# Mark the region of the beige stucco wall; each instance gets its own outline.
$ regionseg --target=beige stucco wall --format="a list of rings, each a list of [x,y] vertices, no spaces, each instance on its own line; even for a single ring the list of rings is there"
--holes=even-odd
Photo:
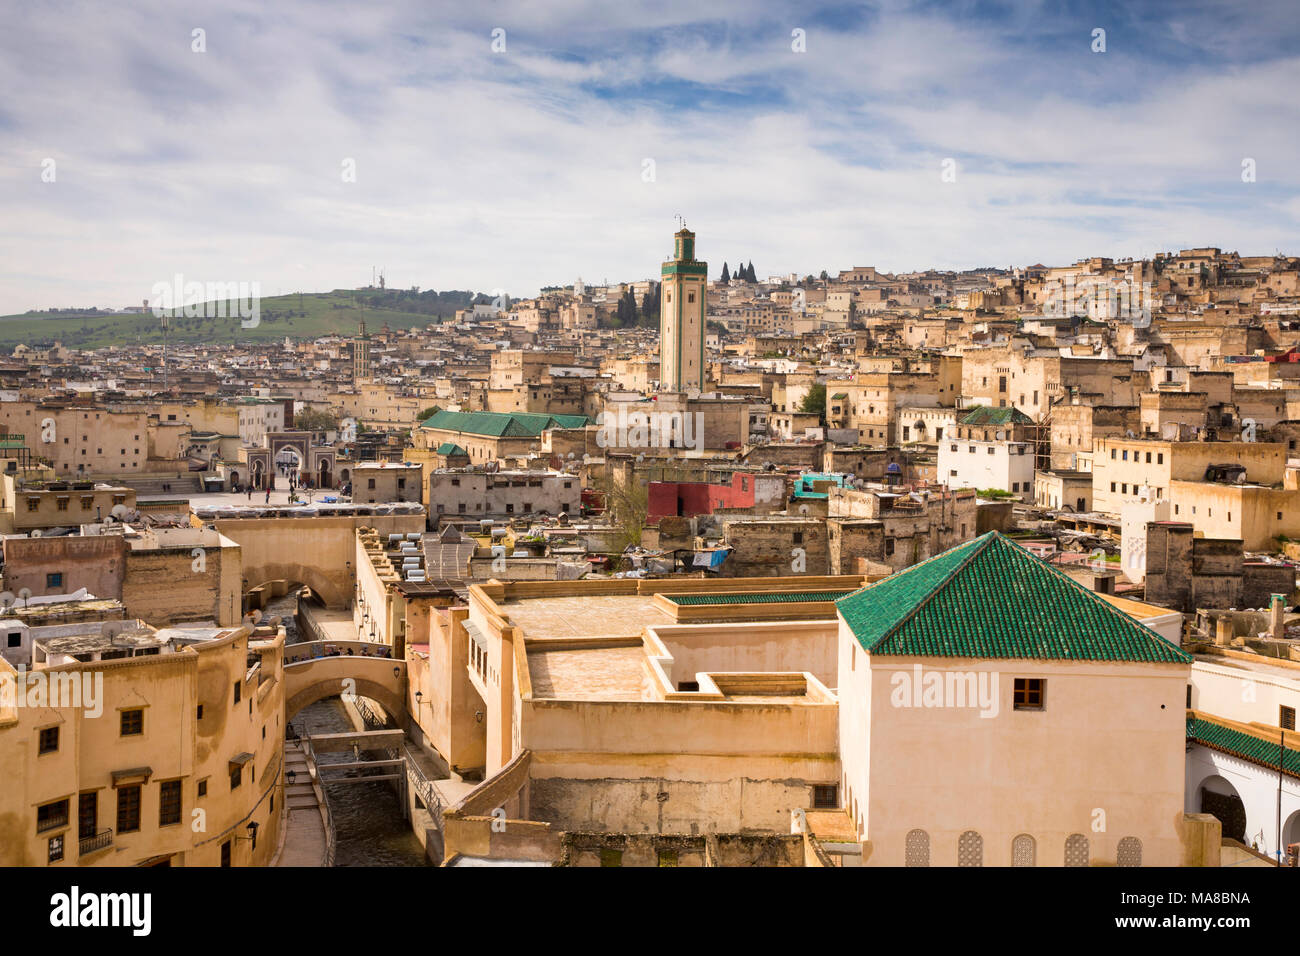
[[[1118,840],[1131,835],[1142,840],[1144,865],[1178,865],[1182,858],[1181,834],[1185,739],[1184,704],[1189,665],[1127,663],[872,657],[865,669],[861,660],[839,695],[846,701],[870,681],[868,749],[861,750],[861,711],[843,706],[841,736],[847,782],[868,806],[861,819],[870,865],[903,865],[906,834],[915,827],[929,832],[931,865],[957,865],[960,834],[973,829],[984,838],[984,865],[1010,866],[1012,839],[1024,832],[1036,839],[1038,865],[1062,866],[1066,837],[1078,832],[1088,837],[1092,862],[1114,864]],[[997,675],[997,716],[982,718],[979,708],[894,706],[893,676],[901,671],[910,679],[916,663],[928,671]],[[1015,677],[1046,678],[1046,707],[1041,711],[1014,711],[1012,695]],[[868,753],[869,773],[863,775],[859,753]]]
[[[259,823],[256,852],[246,838],[232,841],[233,865],[265,865],[276,852],[282,808],[283,681],[282,658],[283,634],[259,638],[253,650],[262,660],[257,676],[245,681],[250,631],[239,627],[223,637],[172,654],[58,668],[103,676],[103,709],[99,717],[81,707],[53,708],[13,707],[0,711],[0,774],[7,783],[0,790],[0,864],[46,866],[50,836],[64,835],[64,865],[130,866],[171,853],[173,865],[218,866],[222,842],[247,835],[247,822]],[[112,772],[148,767],[150,775],[142,787],[139,832],[116,833],[116,800]],[[80,859],[78,851],[78,794],[88,791],[98,792],[97,830],[114,829],[112,846]],[[182,779],[181,822],[159,826],[159,782]],[[68,825],[36,833],[36,807],[65,797],[69,802]],[[120,734],[120,711],[144,709],[144,734],[123,738]],[[241,753],[253,753],[237,789],[230,790],[229,760]],[[38,754],[39,729],[60,727],[58,752]],[[233,703],[234,682],[241,681],[241,700]],[[199,781],[208,783],[205,797],[196,792]],[[5,674],[14,673],[7,663],[0,662]]]

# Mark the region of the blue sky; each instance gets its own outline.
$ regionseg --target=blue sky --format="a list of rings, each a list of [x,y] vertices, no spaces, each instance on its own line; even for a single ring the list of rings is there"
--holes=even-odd
[[[0,55],[0,313],[67,305],[119,306],[141,302],[156,281],[260,281],[263,294],[363,285],[382,266],[391,285],[534,293],[540,285],[655,276],[680,213],[699,234],[698,251],[716,276],[723,261],[753,260],[760,275],[873,265],[888,270],[1068,262],[1088,255],[1137,256],[1194,245],[1297,254],[1300,219],[1300,5],[1287,3],[900,3],[664,2],[296,3],[52,2],[9,4]],[[943,160],[955,160],[956,182],[940,181]],[[1243,160],[1255,160],[1256,182],[1242,183]],[[1094,29],[1105,29],[1105,53],[1092,52]],[[193,30],[205,30],[206,52],[193,52]],[[803,30],[806,52],[792,50],[794,30]],[[504,51],[493,52],[493,30],[504,30]],[[345,161],[355,163],[355,183],[342,178]]]

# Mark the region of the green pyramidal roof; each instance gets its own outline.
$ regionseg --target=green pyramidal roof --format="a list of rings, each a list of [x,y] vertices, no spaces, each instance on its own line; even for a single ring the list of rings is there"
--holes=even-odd
[[[997,532],[991,532],[838,600],[837,608],[863,648],[873,655],[1164,662],[1191,662],[1191,656]]]
[[[994,408],[990,406],[977,405],[970,409],[960,420],[959,424],[972,425],[1033,424],[1033,420],[1026,414],[1013,407],[1005,408]]]

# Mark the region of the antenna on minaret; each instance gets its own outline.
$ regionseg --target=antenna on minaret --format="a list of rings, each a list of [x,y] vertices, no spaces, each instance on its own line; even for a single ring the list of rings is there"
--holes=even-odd
[[[684,217],[680,214],[675,214],[674,218],[679,222],[679,226],[682,230],[686,227]]]

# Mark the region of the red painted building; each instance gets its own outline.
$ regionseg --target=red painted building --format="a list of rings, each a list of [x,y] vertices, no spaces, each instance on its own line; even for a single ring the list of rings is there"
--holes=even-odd
[[[664,517],[691,517],[703,514],[712,514],[716,508],[752,508],[755,503],[755,476],[745,473],[733,473],[730,484],[715,484],[704,482],[651,482],[648,487],[648,518],[650,522],[655,522]]]

